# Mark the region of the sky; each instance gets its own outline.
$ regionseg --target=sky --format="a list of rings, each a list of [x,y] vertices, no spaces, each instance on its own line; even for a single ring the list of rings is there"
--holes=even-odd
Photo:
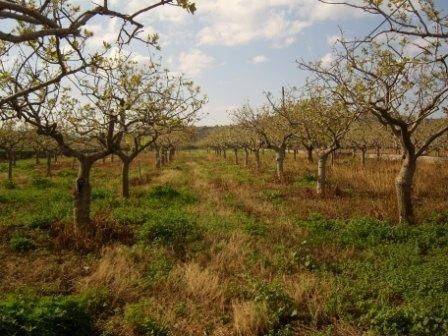
[[[145,24],[145,32],[160,34],[161,52],[155,52],[154,48],[133,44],[132,51],[135,58],[144,60],[150,57],[162,57],[164,65],[174,72],[183,73],[199,85],[208,97],[209,102],[203,109],[200,125],[227,124],[231,122],[228,111],[248,102],[255,105],[264,103],[264,91],[279,94],[282,86],[299,86],[307,78],[307,73],[298,69],[296,60],[300,59],[309,60],[328,59],[333,45],[341,29],[348,36],[365,36],[377,26],[379,18],[374,18],[343,6],[322,4],[317,0],[196,0],[197,10],[194,16],[181,9],[171,6],[160,7],[141,16],[139,20]],[[101,46],[104,40],[109,41],[115,37],[119,24],[117,20],[110,20],[107,24],[92,22],[88,28],[96,34],[89,42],[92,47]],[[111,5],[129,12],[142,7],[142,0],[111,0]]]

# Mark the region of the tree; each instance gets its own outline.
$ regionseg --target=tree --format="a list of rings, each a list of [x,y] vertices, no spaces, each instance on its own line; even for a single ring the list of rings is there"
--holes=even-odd
[[[45,153],[46,163],[46,176],[51,178],[52,174],[51,163],[55,152],[58,150],[58,145],[51,138],[41,135],[37,134],[36,129],[31,128],[26,131],[26,144],[34,151],[36,160],[36,164],[40,164],[40,156]]]
[[[315,130],[312,129],[315,125],[307,119],[302,117],[301,121],[298,125],[298,131],[295,135],[295,140],[305,148],[308,162],[313,163],[314,162],[313,153],[315,149],[319,147],[318,139],[315,135]],[[315,108],[313,100],[307,99],[301,99],[297,104],[296,108],[300,113],[304,111]]]
[[[13,178],[13,168],[16,158],[16,153],[19,148],[23,145],[23,141],[25,137],[25,133],[22,128],[12,121],[7,121],[0,124],[0,148],[5,152],[8,163],[8,171],[7,176],[8,180],[12,182]]]
[[[73,90],[56,87],[50,91],[46,88],[39,94],[24,97],[11,102],[9,113],[15,112],[15,117],[23,120],[37,129],[38,134],[50,137],[57,143],[62,154],[68,157],[76,158],[79,164],[78,176],[76,180],[74,196],[74,223],[77,230],[84,230],[89,228],[90,220],[91,187],[90,180],[91,168],[95,162],[116,151],[123,137],[123,130],[119,128],[119,117],[122,107],[114,105],[109,102],[108,109],[102,108],[108,103],[101,100],[95,101],[95,97],[90,96],[91,102],[83,102],[74,97]]]
[[[364,113],[374,116],[381,124],[385,125],[400,144],[403,157],[401,169],[395,180],[400,222],[414,223],[414,213],[412,199],[412,192],[417,160],[429,147],[436,139],[448,131],[448,124],[446,120],[439,127],[428,134],[424,141],[417,143],[415,136],[423,123],[436,114],[445,112],[448,89],[445,64],[438,59],[440,45],[435,41],[432,45],[427,47],[430,52],[416,55],[409,52],[410,42],[405,39],[398,39],[386,35],[386,41],[381,43],[373,41],[365,44],[362,48],[352,48],[353,43],[341,41],[342,47],[335,56],[336,62],[330,67],[324,66],[320,63],[311,64],[301,63],[302,67],[314,72],[332,86],[333,91],[341,97],[348,104],[355,106]]]
[[[376,151],[377,159],[379,159],[381,154],[381,148],[386,142],[385,138],[390,137],[390,134],[385,134],[386,130],[384,126],[373,120],[370,115],[364,115],[354,122],[351,127],[346,138],[346,143],[348,147],[353,149],[355,154],[358,149],[361,153],[361,162],[364,167],[366,162],[367,153],[369,149],[375,149]]]
[[[196,10],[195,4],[187,0],[173,0],[141,1],[141,6],[131,13],[127,13],[121,9],[112,7],[109,1],[105,0],[96,4],[89,1],[81,4],[77,1],[65,0],[56,0],[52,1],[44,0],[27,0],[25,1],[0,1],[0,86],[13,83],[15,89],[11,92],[3,92],[0,96],[0,108],[18,98],[59,83],[64,79],[97,64],[104,51],[92,50],[88,46],[87,42],[93,38],[93,33],[88,30],[88,25],[95,19],[102,18],[103,22],[112,18],[121,21],[122,25],[116,33],[118,46],[124,46],[134,40],[140,40],[153,45],[157,44],[157,35],[152,34],[146,37],[141,37],[144,26],[139,20],[142,15],[163,5],[175,5],[183,8],[192,13]],[[104,46],[106,51],[112,47],[106,42]],[[47,76],[40,75],[40,71],[45,71]],[[29,77],[30,71],[37,76]]]
[[[117,118],[117,127],[122,134],[114,152],[122,162],[122,193],[125,198],[130,198],[129,185],[129,178],[130,166],[137,156],[154,143],[157,138],[164,132],[169,132],[193,119],[205,101],[205,97],[200,97],[200,89],[194,85],[192,81],[186,80],[181,76],[173,76],[168,70],[162,69],[159,64],[152,62],[140,65],[123,57],[117,57],[110,60],[111,66],[105,71],[98,71],[93,74],[94,79],[81,84],[82,91],[95,98],[95,106],[102,111],[102,115],[107,115],[112,106],[118,111]]]
[[[347,106],[343,101],[319,84],[316,84],[308,88],[309,95],[306,99],[304,104],[300,104],[300,118],[302,126],[308,133],[307,137],[315,144],[319,144],[318,152],[317,173],[317,183],[316,190],[318,195],[324,195],[327,189],[327,168],[328,158],[337,150],[341,148],[342,141],[347,134],[352,124],[357,117],[357,112]]]
[[[273,150],[276,154],[276,170],[277,176],[280,181],[284,181],[284,164],[286,149],[296,130],[292,122],[292,118],[293,103],[291,97],[287,101],[284,96],[280,105],[273,101],[272,97],[268,95],[270,103],[258,109],[254,109],[248,105],[243,106],[238,112],[234,114],[236,119],[241,126],[246,129],[255,133],[259,136],[266,148]]]

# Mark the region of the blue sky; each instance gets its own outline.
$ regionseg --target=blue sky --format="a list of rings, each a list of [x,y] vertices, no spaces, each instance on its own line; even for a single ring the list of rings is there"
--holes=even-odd
[[[282,85],[301,85],[307,75],[298,69],[295,60],[299,59],[314,60],[322,58],[330,52],[332,42],[341,27],[348,36],[363,36],[372,30],[378,23],[377,19],[366,16],[342,6],[326,5],[316,0],[196,0],[198,11],[193,16],[175,7],[160,8],[144,15],[141,19],[145,24],[148,32],[157,32],[160,36],[161,52],[165,65],[175,72],[183,72],[201,86],[203,91],[209,98],[209,102],[204,109],[204,116],[201,121],[200,125],[211,125],[229,123],[228,110],[239,106],[249,100],[253,104],[263,103],[263,91],[278,93]],[[90,27],[94,31],[97,44],[113,35],[114,21],[107,27],[102,24]],[[154,53],[153,49],[140,46],[133,46],[133,53],[138,57],[145,58]],[[130,0],[125,3],[129,11],[142,6],[141,0]],[[118,7],[122,7],[123,2],[119,0],[109,2]]]

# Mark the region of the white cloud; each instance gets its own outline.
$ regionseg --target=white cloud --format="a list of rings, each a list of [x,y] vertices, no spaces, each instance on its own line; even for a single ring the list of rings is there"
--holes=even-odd
[[[179,65],[178,67],[179,71],[184,73],[188,75],[195,76],[199,75],[205,70],[216,66],[216,60],[212,57],[197,49],[194,49],[188,52],[184,52],[180,53],[179,58]]]
[[[199,44],[233,46],[245,44],[255,40],[264,40],[272,42],[272,46],[279,48],[288,46],[295,42],[298,34],[305,28],[318,21],[339,19],[343,16],[347,16],[348,12],[353,12],[342,6],[329,5],[313,0],[202,0],[198,5],[198,17],[207,24],[197,33]]]
[[[268,58],[264,55],[256,55],[258,56],[254,56],[249,62],[249,63],[256,64],[264,63],[268,61]]]
[[[331,66],[331,65],[334,60],[334,56],[330,53],[328,53],[321,57],[320,61],[322,65],[322,66],[327,67]]]
[[[331,35],[333,36],[328,36],[327,39],[327,44],[331,46],[333,46],[339,41],[340,37],[339,35]]]

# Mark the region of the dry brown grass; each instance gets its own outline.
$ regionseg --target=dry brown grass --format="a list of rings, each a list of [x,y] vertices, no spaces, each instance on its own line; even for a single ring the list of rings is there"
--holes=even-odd
[[[92,274],[82,280],[79,285],[79,289],[92,288],[107,288],[111,294],[114,306],[118,302],[131,302],[137,299],[141,294],[142,289],[141,274],[141,265],[137,264],[134,257],[128,247],[117,245],[104,248],[100,258],[96,267]]]
[[[265,304],[260,303],[252,301],[243,301],[241,302],[235,302],[232,304],[233,314],[233,325],[236,335],[243,336],[255,336],[259,335],[267,329],[269,316],[268,315],[268,310]]]
[[[222,303],[223,295],[223,282],[221,282],[218,275],[211,271],[207,269],[201,269],[199,265],[195,263],[191,263],[186,265],[185,266],[185,277],[187,288],[187,292],[195,298],[199,300],[203,303],[206,301],[210,301],[210,304]]]
[[[287,155],[285,166],[288,181],[285,185],[276,181],[273,169],[274,165],[274,156],[267,151],[263,156],[263,170],[260,174],[251,168],[251,175],[257,180],[261,179],[268,182],[259,184],[243,183],[236,183],[230,180],[223,181],[219,185],[215,180],[211,185],[236,195],[243,203],[248,212],[263,216],[272,218],[272,214],[281,215],[284,210],[304,219],[315,213],[319,213],[331,218],[373,217],[379,219],[385,219],[395,222],[397,218],[397,210],[394,181],[400,167],[400,162],[393,160],[382,160],[370,159],[363,168],[358,158],[338,158],[333,165],[329,164],[328,175],[329,191],[325,197],[317,196],[312,186],[306,186],[296,185],[294,181],[298,181],[304,176],[310,174],[316,174],[317,168],[316,164],[310,164],[301,156],[294,160],[292,154]],[[448,209],[448,171],[445,167],[448,163],[435,163],[420,159],[415,177],[414,200],[417,220],[422,220],[435,213]],[[256,195],[266,188],[280,191],[284,196],[282,207],[277,208]],[[223,159],[210,155],[209,160],[216,161]],[[232,160],[228,159],[229,165]]]

